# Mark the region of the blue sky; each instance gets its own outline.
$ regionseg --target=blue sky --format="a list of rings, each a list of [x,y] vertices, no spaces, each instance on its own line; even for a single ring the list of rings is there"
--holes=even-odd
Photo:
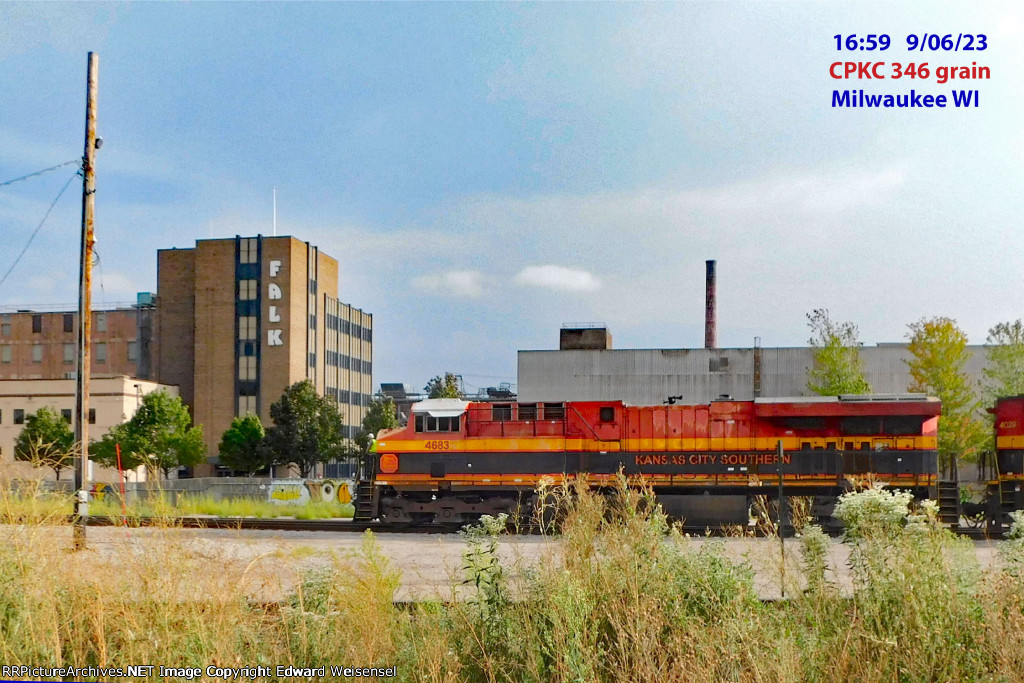
[[[1020,76],[1024,67],[1024,15],[1014,2],[734,2],[514,4],[356,3],[1,3],[0,8],[0,181],[81,156],[86,52],[99,52],[99,129],[106,142],[97,164],[97,305],[134,300],[134,292],[155,290],[156,249],[191,246],[196,239],[271,232],[271,187],[278,192],[278,232],[310,241],[340,261],[340,298],[375,314],[375,381],[403,381],[415,387],[444,370],[463,374],[468,390],[516,379],[516,349],[554,348],[563,322],[607,322],[618,348],[702,346],[704,259],[718,259],[720,345],[801,345],[808,339],[805,314],[821,306],[858,325],[865,343],[903,340],[907,324],[924,316],[950,315],[980,344],[993,324],[1024,316],[1022,201],[1024,154]],[[75,181],[0,291],[0,307],[74,303],[81,186]],[[836,34],[889,33],[893,46],[874,60],[989,65],[993,78],[976,84],[837,82],[827,76],[830,63],[851,57],[835,49]],[[68,168],[0,189],[0,272],[5,272],[72,171]],[[847,87],[873,92],[946,94],[955,87],[980,89],[979,109],[833,110],[830,92]],[[977,53],[907,53],[904,38],[913,33],[985,33],[990,49]]]

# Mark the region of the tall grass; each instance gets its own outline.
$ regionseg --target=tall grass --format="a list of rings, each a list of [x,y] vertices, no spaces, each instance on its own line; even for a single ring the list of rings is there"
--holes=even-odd
[[[466,532],[460,591],[438,602],[401,606],[393,601],[402,577],[368,533],[360,552],[308,570],[273,565],[281,558],[258,557],[247,565],[194,549],[181,534],[151,534],[105,551],[92,550],[70,558],[42,526],[6,526],[0,549],[0,661],[6,664],[101,666],[152,663],[177,666],[336,665],[397,667],[399,680],[416,681],[960,681],[1018,681],[1024,675],[1024,579],[1019,571],[1024,541],[1005,544],[1003,568],[982,573],[968,544],[943,531],[930,508],[911,509],[899,495],[855,494],[836,511],[846,516],[854,582],[852,591],[841,590],[830,574],[831,541],[812,525],[804,526],[785,601],[759,601],[750,565],[728,559],[723,540],[686,538],[671,526],[647,490],[621,484],[611,495],[598,494],[581,485],[542,492],[550,506],[540,518],[557,541],[542,561],[524,567],[508,555],[504,519],[486,519]]]
[[[89,506],[90,514],[100,516],[120,516],[124,514],[131,518],[155,517],[172,518],[180,516],[201,515],[220,517],[248,517],[263,518],[292,517],[300,519],[352,518],[354,511],[353,505],[319,501],[300,505],[282,505],[250,498],[217,499],[207,495],[187,495],[170,492],[160,492],[143,500],[136,500],[123,507],[119,497],[111,495],[92,499]],[[0,489],[0,522],[65,523],[63,519],[74,512],[73,495],[66,492],[44,492],[31,488],[17,492]]]

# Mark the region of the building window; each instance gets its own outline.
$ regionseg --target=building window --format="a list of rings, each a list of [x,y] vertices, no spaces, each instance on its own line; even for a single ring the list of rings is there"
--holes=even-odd
[[[243,395],[238,397],[238,416],[244,416],[248,414],[256,414],[256,396],[247,396]]]
[[[72,420],[72,409],[61,409],[61,416],[69,425]]]
[[[42,315],[32,315],[32,333],[41,333],[42,329]]]
[[[729,361],[728,357],[721,356],[719,357],[713,357],[709,358],[709,372],[727,372],[729,368]]]
[[[107,350],[106,343],[100,343],[95,344],[95,361],[98,363],[106,363],[107,359]]]
[[[316,329],[317,325],[317,319],[316,315],[310,314],[309,317],[309,325],[310,329]]]
[[[3,345],[5,346],[0,346],[0,363],[10,363],[12,356],[12,352],[11,354],[12,347],[8,345]]]
[[[255,356],[241,356],[238,360],[238,367],[239,371],[238,378],[241,381],[251,381],[256,379],[256,360]]]
[[[43,358],[43,346],[39,344],[35,344],[32,348],[32,363],[41,363]]]
[[[0,335],[5,336],[11,336],[11,319],[9,314],[4,314],[0,319]]]
[[[129,362],[133,362],[137,361],[138,357],[138,342],[135,340],[130,340],[127,344],[127,359]]]
[[[25,411],[22,409],[14,409],[13,414],[13,423],[17,425],[24,424],[25,419]]]
[[[90,407],[89,412],[89,416],[88,420],[89,424],[96,424],[96,409]]]
[[[106,313],[100,312],[96,313],[95,320],[95,327],[97,332],[107,332],[107,318]]]
[[[316,354],[314,353],[309,353],[308,356],[308,362],[310,367],[316,367],[317,361]]]
[[[74,331],[74,314],[63,314],[63,330],[66,334]]]
[[[510,421],[512,418],[512,410],[510,404],[492,404],[492,420],[497,421]]]
[[[238,296],[239,300],[255,300],[257,296],[257,282],[253,279],[245,279],[238,282],[239,287]]]
[[[76,344],[63,344],[63,360],[64,364],[71,364],[75,362],[76,356]]]
[[[520,404],[518,407],[518,419],[524,421],[531,421],[537,419],[537,408],[536,404]]]
[[[239,263],[245,264],[257,262],[257,242],[256,238],[244,238],[240,240],[239,249]]]
[[[239,340],[256,340],[256,316],[239,316]]]

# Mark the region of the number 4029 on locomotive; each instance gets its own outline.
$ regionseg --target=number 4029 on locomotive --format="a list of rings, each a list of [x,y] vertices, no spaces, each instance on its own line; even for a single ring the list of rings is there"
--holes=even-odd
[[[398,523],[469,523],[483,514],[511,513],[533,509],[536,485],[544,478],[570,479],[583,474],[594,487],[610,486],[620,469],[628,476],[641,474],[668,513],[694,527],[747,523],[750,505],[756,496],[777,497],[780,472],[785,496],[813,496],[815,515],[827,518],[838,496],[851,488],[850,478],[871,476],[890,485],[913,491],[918,498],[935,497],[937,481],[936,430],[940,412],[939,400],[922,395],[761,398],[746,401],[720,400],[700,405],[631,406],[618,401],[522,403],[476,403],[453,399],[430,399],[414,404],[406,427],[377,434],[369,475],[362,483],[356,518]],[[781,440],[784,453],[780,462],[776,447]]]

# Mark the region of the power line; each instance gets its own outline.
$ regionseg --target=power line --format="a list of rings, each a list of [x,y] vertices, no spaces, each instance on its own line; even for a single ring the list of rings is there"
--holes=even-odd
[[[51,167],[16,178],[0,183],[0,187],[6,186],[36,176],[58,169],[71,164],[80,164],[82,159],[74,159]]]
[[[4,283],[26,252],[36,235],[43,226],[55,206],[74,178],[79,175],[77,170],[67,181],[48,208],[44,216],[29,238],[24,247],[15,260],[0,280],[0,287]]]

